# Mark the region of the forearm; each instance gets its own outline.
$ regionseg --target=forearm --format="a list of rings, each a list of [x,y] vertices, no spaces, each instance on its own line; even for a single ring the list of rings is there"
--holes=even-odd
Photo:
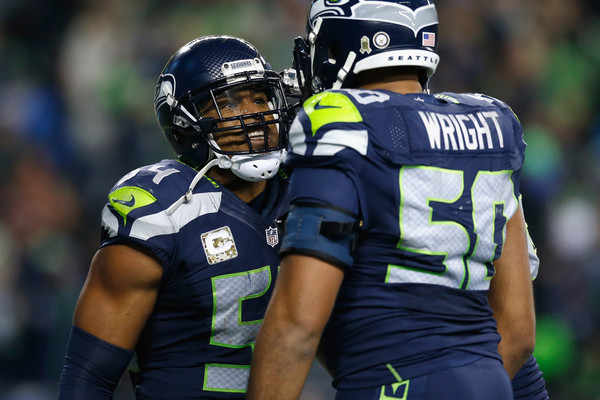
[[[529,265],[529,256],[527,244],[527,234],[521,208],[519,208],[515,214],[507,223],[506,241],[503,247],[502,256],[493,263],[496,273],[491,281],[488,296],[489,304],[493,310],[501,340],[498,349],[508,374],[512,378],[524,364],[532,352],[535,344],[535,312],[533,298],[533,293]]]
[[[274,291],[255,345],[248,388],[247,400],[287,400],[298,399],[315,356],[323,330],[331,314],[344,274],[342,270],[312,257],[297,255],[291,255],[284,258]]]
[[[252,364],[247,396],[247,400],[289,400],[298,399],[301,393],[315,355],[320,335],[310,333],[301,327],[288,325],[279,321],[273,323],[262,328],[257,339]]]
[[[498,350],[503,360],[504,366],[511,380],[515,375],[523,366],[531,355],[533,348],[533,342],[523,339],[528,336],[520,335],[511,335],[504,333],[498,347]]]

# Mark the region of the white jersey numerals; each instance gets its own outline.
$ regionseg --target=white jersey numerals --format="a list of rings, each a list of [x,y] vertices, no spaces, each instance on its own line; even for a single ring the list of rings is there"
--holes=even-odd
[[[408,167],[401,168],[399,180],[401,201],[399,222],[401,235],[397,248],[413,253],[421,262],[418,267],[403,265],[389,265],[386,280],[390,283],[416,283],[437,284],[460,289],[487,290],[494,272],[491,263],[498,256],[497,249],[504,243],[506,223],[515,212],[518,204],[514,196],[514,190],[510,171],[489,172],[480,171],[469,187],[465,187],[464,171],[429,167]]]
[[[157,185],[166,177],[172,174],[180,172],[177,169],[173,168],[166,168],[158,166],[154,166],[148,169],[151,170],[149,171],[156,172],[156,174],[153,178],[153,182]]]
[[[243,321],[243,309],[245,301],[265,295],[271,284],[272,277],[270,267],[266,267],[244,272],[213,277],[212,281],[213,293],[213,313],[210,345],[234,348],[253,347],[259,329],[263,320]],[[206,364],[205,371],[204,390],[210,391],[242,393],[246,391],[250,365],[241,365],[219,364]]]
[[[374,91],[362,89],[361,90],[353,89],[345,89],[357,102],[361,104],[366,105],[377,102],[382,103],[389,100],[390,96],[384,93],[378,91]]]

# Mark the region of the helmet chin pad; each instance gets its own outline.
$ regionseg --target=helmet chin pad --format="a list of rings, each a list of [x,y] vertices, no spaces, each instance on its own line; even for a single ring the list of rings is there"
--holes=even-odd
[[[277,172],[286,154],[286,150],[282,149],[265,153],[252,154],[234,155],[230,156],[224,155],[217,155],[218,159],[218,166],[223,169],[230,169],[234,175],[244,180],[252,182],[256,182],[272,178]]]

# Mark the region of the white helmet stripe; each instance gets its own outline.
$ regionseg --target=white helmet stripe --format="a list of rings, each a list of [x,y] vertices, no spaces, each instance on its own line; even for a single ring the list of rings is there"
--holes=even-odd
[[[386,2],[371,1],[369,2],[362,2],[358,3],[352,7],[354,19],[371,20],[378,22],[387,22],[400,25],[412,30],[416,36],[421,29],[427,26],[438,24],[438,18],[436,10],[433,4],[421,7],[414,11],[410,8],[399,4],[395,4]]]

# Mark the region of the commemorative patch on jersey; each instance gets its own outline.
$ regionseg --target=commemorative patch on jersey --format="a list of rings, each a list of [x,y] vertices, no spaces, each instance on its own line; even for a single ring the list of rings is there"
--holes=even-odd
[[[205,233],[201,234],[201,239],[208,263],[212,265],[218,263],[232,259],[238,256],[238,252],[229,226],[225,226]]]
[[[279,242],[278,233],[278,231],[276,227],[270,227],[265,230],[267,244],[271,246],[271,247],[275,247]]]

